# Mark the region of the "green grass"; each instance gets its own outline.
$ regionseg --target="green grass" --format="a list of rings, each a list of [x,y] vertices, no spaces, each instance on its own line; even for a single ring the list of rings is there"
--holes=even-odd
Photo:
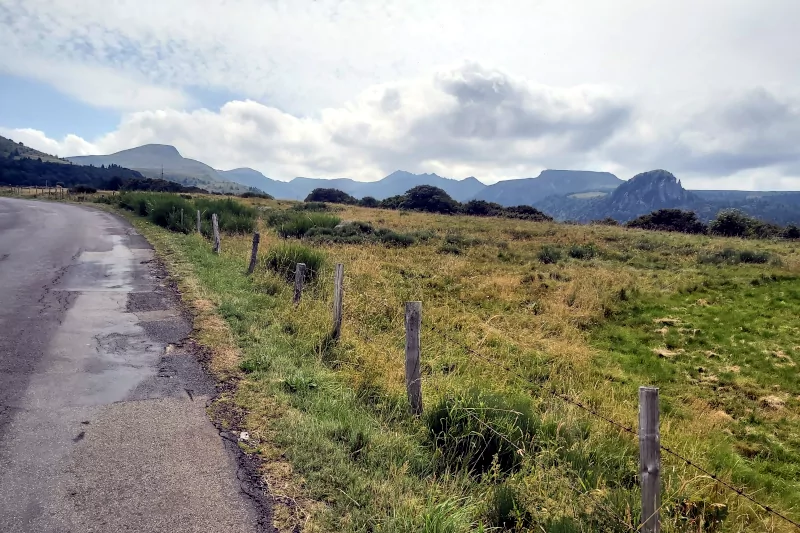
[[[257,438],[250,451],[290,462],[299,494],[323,504],[310,510],[306,530],[355,532],[516,530],[553,532],[627,531],[621,523],[638,524],[637,441],[545,392],[554,389],[635,428],[637,387],[652,384],[661,388],[662,442],[689,456],[778,509],[795,517],[799,499],[796,361],[800,354],[798,256],[792,244],[658,233],[603,226],[577,226],[392,212],[347,206],[341,215],[401,234],[423,233],[405,248],[377,246],[369,242],[289,242],[262,227],[262,257],[290,257],[284,268],[260,268],[249,278],[243,275],[251,244],[246,236],[227,238],[218,257],[199,236],[161,232],[173,260],[185,260],[204,295],[224,321],[239,352],[242,375],[233,402],[247,411],[246,429]],[[782,525],[667,455],[663,456],[663,531],[790,531]],[[423,300],[422,367],[425,415],[419,419],[409,415],[403,382],[403,301]],[[324,256],[298,307],[293,307],[288,273],[299,259],[280,250],[290,244]],[[340,342],[329,339],[333,264],[345,263],[345,321]],[[266,212],[271,222],[287,216],[279,204]],[[487,361],[496,361],[514,373],[505,372]]]

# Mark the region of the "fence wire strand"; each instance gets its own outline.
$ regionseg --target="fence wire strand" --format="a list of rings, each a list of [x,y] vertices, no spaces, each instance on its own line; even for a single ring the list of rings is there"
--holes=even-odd
[[[445,333],[433,326],[428,326],[429,330],[443,338],[447,341],[457,345],[469,353],[494,366],[502,369],[515,378],[541,391],[549,394],[563,401],[568,404],[578,408],[622,431],[631,435],[638,437],[638,432],[629,426],[614,420],[583,403],[559,392],[554,388],[547,388],[526,378],[508,366],[483,355],[460,342],[454,340]],[[697,463],[663,444],[659,444],[660,449],[710,478],[720,485],[760,507],[766,512],[783,520],[800,530],[800,522],[796,521],[766,504],[760,502],[743,490],[722,479]],[[618,516],[614,518],[621,521]]]

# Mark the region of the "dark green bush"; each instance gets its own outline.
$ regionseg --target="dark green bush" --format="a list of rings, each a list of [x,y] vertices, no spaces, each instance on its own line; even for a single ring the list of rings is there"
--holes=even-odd
[[[90,186],[81,184],[73,187],[69,189],[69,192],[73,194],[93,194],[97,192],[97,188]]]
[[[546,264],[553,264],[558,262],[562,257],[562,253],[561,249],[555,246],[546,245],[541,248],[538,254],[538,258],[541,263]]]
[[[394,195],[396,196],[389,197],[379,202],[379,207],[389,209],[400,209],[403,203],[406,199],[406,195]]]
[[[358,200],[349,194],[334,188],[316,188],[305,198],[304,202],[327,202],[345,204],[354,204],[358,203]]]
[[[740,251],[730,248],[726,248],[717,252],[703,254],[699,258],[699,263],[714,264],[738,264],[742,263],[755,264],[765,264],[771,259],[771,255],[767,252],[761,251],[744,250]]]
[[[248,191],[238,195],[242,198],[249,198],[270,199],[274,199],[274,197],[266,193],[259,191]]]
[[[426,185],[420,185],[408,190],[405,195],[400,207],[404,209],[446,214],[453,214],[459,211],[459,203],[452,198],[443,190],[437,187]]]
[[[292,210],[299,211],[318,211],[322,212],[331,211],[331,209],[326,203],[322,202],[304,202],[306,203],[296,204],[292,206]]]
[[[721,211],[713,221],[709,225],[709,230],[712,234],[731,237],[746,237],[753,226],[760,222],[738,210],[732,209]]]
[[[371,196],[367,196],[358,201],[358,205],[363,207],[374,208],[378,207],[380,204],[378,200]]]
[[[500,216],[503,214],[504,210],[503,206],[499,204],[482,200],[471,200],[461,206],[461,212],[464,214],[474,216]]]
[[[706,233],[707,227],[699,220],[694,212],[677,209],[661,209],[639,217],[626,223],[627,227],[637,228],[656,231],[666,231],[679,232],[691,234],[701,234]]]
[[[529,399],[521,396],[502,396],[495,394],[478,392],[473,390],[461,395],[442,399],[428,412],[427,421],[429,436],[436,450],[439,468],[446,471],[466,471],[473,474],[487,473],[495,463],[502,474],[508,474],[519,468],[523,457],[518,451],[528,446],[540,422],[534,414]]]
[[[382,228],[375,231],[374,234],[375,238],[380,242],[388,246],[406,247],[414,244],[415,240],[410,234],[399,233],[388,229]]]
[[[800,229],[796,225],[790,224],[784,228],[780,236],[785,239],[790,239],[794,240],[796,239],[800,239]]]
[[[297,243],[285,242],[272,247],[269,251],[265,259],[265,265],[267,269],[277,273],[289,282],[294,282],[296,267],[297,263],[302,263],[306,264],[305,281],[312,281],[318,274],[324,265],[326,260],[323,252]]]
[[[552,217],[531,206],[525,205],[519,205],[521,206],[506,207],[502,215],[507,218],[511,218],[535,221],[553,221]]]
[[[573,258],[577,259],[586,260],[594,258],[597,254],[597,250],[594,245],[590,244],[585,245],[572,245],[568,251],[568,255]]]
[[[312,228],[324,228],[333,229],[340,223],[341,219],[337,216],[325,213],[317,212],[278,211],[270,214],[267,219],[267,224],[275,228],[280,236],[284,238],[303,238]]]

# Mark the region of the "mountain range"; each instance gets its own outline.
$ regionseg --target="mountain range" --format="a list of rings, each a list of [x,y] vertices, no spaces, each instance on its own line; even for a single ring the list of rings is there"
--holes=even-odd
[[[274,180],[253,169],[245,168],[219,170],[199,161],[183,157],[174,146],[151,144],[107,155],[79,156],[59,159],[23,146],[0,136],[0,157],[50,160],[81,165],[103,166],[116,165],[140,172],[144,176],[164,178],[184,185],[200,187],[213,191],[236,193],[257,189],[277,198],[303,200],[314,188],[336,188],[358,198],[370,196],[380,200],[403,193],[416,185],[431,185],[441,188],[458,201],[483,200],[507,206],[532,205],[559,220],[586,221],[610,217],[620,221],[626,221],[660,208],[677,208],[693,210],[703,219],[710,220],[723,208],[736,208],[768,221],[784,224],[800,222],[800,192],[758,191],[690,191],[685,189],[677,178],[665,170],[656,170],[639,174],[626,181],[608,172],[561,170],[544,170],[535,178],[514,179],[487,185],[472,177],[457,181],[433,174],[415,174],[399,170],[375,182],[361,182],[346,178],[325,179],[300,177],[287,181]]]

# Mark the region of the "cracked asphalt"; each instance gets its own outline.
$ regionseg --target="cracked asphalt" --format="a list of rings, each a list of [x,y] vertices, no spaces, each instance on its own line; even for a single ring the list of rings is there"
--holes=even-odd
[[[269,532],[269,509],[243,472],[243,459],[235,444],[221,437],[204,410],[216,389],[192,353],[182,346],[191,328],[154,260],[151,246],[120,217],[86,207],[0,197],[0,531],[12,533],[147,532]]]

